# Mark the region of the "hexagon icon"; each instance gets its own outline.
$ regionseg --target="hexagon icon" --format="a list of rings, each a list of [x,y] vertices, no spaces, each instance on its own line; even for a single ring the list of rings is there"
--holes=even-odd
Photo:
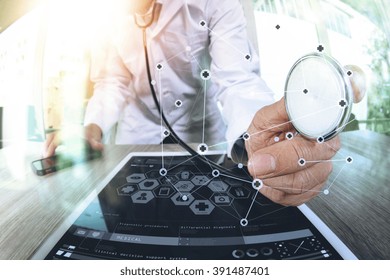
[[[143,190],[152,190],[159,185],[158,181],[154,179],[149,179],[142,181],[139,185],[140,189]]]
[[[215,207],[209,200],[196,200],[195,202],[190,205],[190,209],[194,212],[195,215],[208,215],[212,212]]]
[[[173,187],[168,185],[162,185],[153,190],[154,195],[158,198],[168,198],[172,196],[175,191]]]
[[[190,180],[193,175],[191,171],[188,171],[184,170],[176,174],[179,179],[184,180]]]
[[[194,185],[198,186],[202,186],[206,184],[210,179],[206,176],[202,175],[196,175],[191,181]]]
[[[133,203],[138,204],[145,204],[152,200],[154,197],[153,193],[150,191],[139,191],[131,196]]]
[[[208,186],[213,192],[226,192],[228,189],[228,185],[222,181],[220,180],[214,180],[210,182]]]
[[[171,199],[175,205],[180,206],[187,206],[191,204],[194,200],[194,198],[191,194],[187,193],[176,193],[175,195],[171,197]],[[187,198],[185,199],[187,200],[183,200],[183,197]]]
[[[182,192],[189,192],[195,187],[194,184],[193,184],[189,181],[180,181],[174,185],[177,190],[177,191]]]
[[[164,184],[169,185],[172,185],[178,182],[178,180],[176,176],[174,175],[168,175],[163,177],[159,180]]]
[[[231,204],[233,200],[231,197],[226,194],[220,194],[214,193],[211,199],[214,204],[218,206],[227,206],[231,205]]]
[[[127,182],[130,183],[138,183],[145,179],[146,179],[145,175],[141,173],[136,173],[132,174],[126,177]]]
[[[242,186],[233,186],[229,189],[229,193],[233,198],[238,199],[247,199],[250,195],[251,191],[249,189]]]
[[[130,196],[137,191],[138,191],[138,187],[136,185],[130,184],[125,184],[125,185],[118,187],[117,190],[118,195],[123,196]]]

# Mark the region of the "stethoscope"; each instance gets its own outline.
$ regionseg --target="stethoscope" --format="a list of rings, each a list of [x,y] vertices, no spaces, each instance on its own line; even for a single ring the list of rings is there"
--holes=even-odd
[[[348,72],[332,57],[322,53],[311,53],[300,58],[294,63],[287,76],[285,84],[284,93],[286,109],[291,122],[297,132],[304,137],[322,143],[334,137],[341,132],[348,122],[351,112],[353,101],[353,93],[351,83],[349,77],[353,73]],[[152,80],[147,44],[146,30],[153,23],[155,16],[155,3],[153,3],[151,18],[146,24],[142,25],[137,21],[137,16],[134,15],[135,24],[143,31],[143,44],[147,75],[151,93],[155,104],[160,114],[164,124],[169,131],[172,138],[188,152],[192,156],[197,157],[202,161],[219,171],[228,174],[232,172],[212,161],[208,160],[205,156],[200,154],[184,142],[175,132],[167,120],[158,100],[157,95]]]
[[[134,20],[136,25],[142,30],[143,38],[143,45],[147,75],[151,93],[153,100],[158,111],[162,119],[163,123],[166,127],[174,141],[186,150],[189,154],[195,158],[200,159],[200,160],[215,169],[212,171],[217,173],[224,172],[228,174],[232,172],[231,171],[216,163],[212,161],[207,159],[205,155],[201,155],[191,147],[184,142],[176,133],[166,118],[163,110],[160,105],[160,102],[158,101],[157,94],[153,85],[153,82],[150,67],[149,57],[147,45],[147,40],[146,29],[151,26],[154,21],[155,15],[155,8],[156,6],[154,2],[151,13],[151,19],[147,23],[143,25],[139,23],[137,19],[137,15],[134,15]]]

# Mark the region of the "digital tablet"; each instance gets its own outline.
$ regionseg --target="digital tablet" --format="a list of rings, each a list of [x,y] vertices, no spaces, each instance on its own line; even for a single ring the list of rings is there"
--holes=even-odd
[[[320,219],[305,205],[298,207],[287,207],[276,204],[260,194],[244,166],[235,164],[228,159],[224,153],[216,152],[205,156],[210,160],[221,164],[230,171],[215,172],[215,168],[196,157],[183,153],[132,153],[122,160],[73,213],[48,239],[39,249],[33,257],[35,259],[73,259],[84,260],[107,259],[144,259],[159,260],[190,259],[194,260],[219,259],[251,260],[256,259],[321,259],[325,260],[342,259],[357,259],[354,255]]]

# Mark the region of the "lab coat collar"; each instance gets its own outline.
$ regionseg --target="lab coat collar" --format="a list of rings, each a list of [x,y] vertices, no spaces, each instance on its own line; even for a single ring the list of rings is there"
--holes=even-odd
[[[152,36],[154,37],[158,35],[161,31],[167,24],[183,5],[185,1],[181,1],[163,0],[157,0],[155,4],[160,4],[162,5],[160,15],[156,27],[154,28]]]

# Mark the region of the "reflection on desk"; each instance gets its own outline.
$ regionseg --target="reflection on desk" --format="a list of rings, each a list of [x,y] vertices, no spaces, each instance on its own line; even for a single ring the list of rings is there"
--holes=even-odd
[[[10,147],[0,150],[0,226],[1,230],[0,241],[0,259],[28,259],[51,234],[94,189],[129,152],[160,151],[160,146],[107,146],[103,158],[43,177],[38,177],[32,173],[30,166],[32,160],[39,158],[41,147],[36,143],[26,143],[15,147]],[[340,159],[351,156],[354,163],[346,165],[346,161],[335,161],[334,170],[327,183],[331,187],[328,195],[321,194],[307,204],[352,251],[359,259],[390,259],[390,224],[390,177],[388,173],[390,162],[388,155],[390,151],[390,137],[367,131],[355,131],[341,134],[342,148],[336,157]],[[163,150],[170,151],[180,150],[178,146],[168,145]]]

